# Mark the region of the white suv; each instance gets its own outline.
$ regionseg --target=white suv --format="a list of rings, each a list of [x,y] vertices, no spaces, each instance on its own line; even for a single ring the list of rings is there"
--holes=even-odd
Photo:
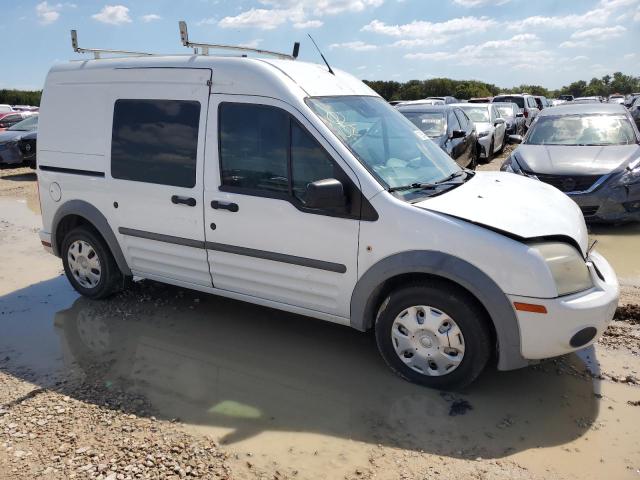
[[[561,192],[541,182],[501,172],[474,172],[462,169],[415,126],[359,80],[343,72],[297,61],[188,55],[93,60],[57,65],[49,72],[43,94],[37,150],[43,225],[40,236],[43,245],[62,259],[68,279],[78,292],[92,298],[104,298],[126,286],[126,279],[135,276],[241,300],[342,324],[363,331],[374,329],[380,351],[391,368],[406,379],[436,388],[458,388],[473,381],[493,358],[501,370],[523,367],[533,360],[565,354],[594,342],[613,316],[619,294],[615,273],[602,256],[588,249],[587,232],[579,207]]]

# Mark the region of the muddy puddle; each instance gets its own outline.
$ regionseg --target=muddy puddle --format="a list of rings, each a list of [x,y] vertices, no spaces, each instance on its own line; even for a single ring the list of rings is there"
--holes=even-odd
[[[640,286],[640,223],[633,223],[622,225],[593,225],[589,226],[589,237],[591,242],[597,240],[596,250],[600,252],[611,263],[615,270],[621,284]]]

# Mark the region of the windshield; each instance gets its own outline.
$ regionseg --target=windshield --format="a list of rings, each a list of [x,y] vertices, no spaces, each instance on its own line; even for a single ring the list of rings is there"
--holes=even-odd
[[[556,117],[540,117],[534,125],[525,143],[536,145],[621,145],[638,143],[632,126],[624,115],[593,115],[571,115]]]
[[[444,114],[437,112],[426,112],[404,111],[400,112],[429,137],[441,137],[446,131],[446,124]]]
[[[12,131],[29,131],[37,128],[38,122],[38,117],[39,116],[35,115],[28,118],[17,123],[8,129]]]
[[[459,166],[423,133],[394,108],[388,105],[382,98],[363,96],[340,96],[338,97],[319,97],[307,99],[308,104],[313,111],[373,175],[387,188],[398,187],[415,183],[440,181],[461,170]],[[415,195],[415,189],[397,193],[405,199]]]
[[[467,115],[472,121],[480,123],[486,123],[490,122],[488,108],[485,106],[480,107],[474,106],[466,106],[460,105],[460,108],[464,110]]]
[[[511,117],[515,116],[515,112],[513,111],[513,107],[509,106],[497,106],[497,108],[501,116]]]

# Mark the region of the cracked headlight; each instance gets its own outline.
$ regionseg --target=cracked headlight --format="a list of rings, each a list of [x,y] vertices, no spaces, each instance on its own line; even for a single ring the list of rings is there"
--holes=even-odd
[[[555,281],[558,295],[561,296],[586,290],[593,286],[593,282],[585,261],[575,247],[566,243],[558,242],[544,242],[530,245],[543,257]]]

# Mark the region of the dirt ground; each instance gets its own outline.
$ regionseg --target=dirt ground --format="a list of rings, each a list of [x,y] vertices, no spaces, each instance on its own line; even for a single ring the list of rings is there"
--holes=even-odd
[[[595,479],[640,478],[640,267],[637,252],[628,249],[640,240],[633,229],[591,232],[603,238],[603,252],[620,272],[623,295],[617,317],[598,344],[578,353],[513,372],[489,370],[468,390],[454,394],[432,391],[402,381],[389,372],[377,354],[373,338],[346,328],[282,312],[147,281],[136,282],[130,289],[106,301],[91,301],[77,296],[63,276],[60,260],[42,250],[37,235],[40,221],[34,171],[21,168],[0,170],[0,479],[98,479],[118,480],[142,478],[283,479]],[[497,169],[506,154],[480,169]]]

